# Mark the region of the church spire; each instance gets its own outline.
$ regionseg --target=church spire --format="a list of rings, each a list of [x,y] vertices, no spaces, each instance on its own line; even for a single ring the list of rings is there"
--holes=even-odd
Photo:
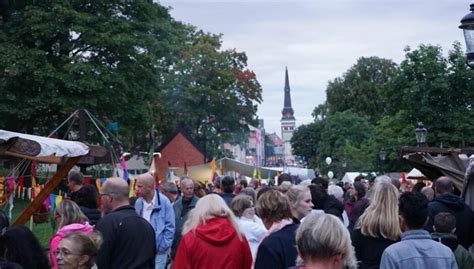
[[[282,111],[282,120],[287,119],[295,120],[294,115],[294,111],[291,104],[291,100],[290,89],[288,71],[287,66],[285,69],[285,78],[284,97],[284,107]]]

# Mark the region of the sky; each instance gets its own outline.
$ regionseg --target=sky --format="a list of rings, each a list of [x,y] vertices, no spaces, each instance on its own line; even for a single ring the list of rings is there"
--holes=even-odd
[[[465,46],[462,30],[458,29],[461,18],[469,12],[469,2],[458,0],[325,0],[180,0],[158,0],[160,4],[171,8],[170,13],[176,20],[193,25],[207,32],[223,35],[223,49],[234,49],[245,52],[248,58],[248,68],[255,72],[263,90],[263,101],[258,108],[259,119],[264,119],[266,132],[281,135],[280,122],[284,98],[284,69],[288,66],[292,103],[298,126],[313,121],[312,112],[314,108],[325,101],[328,82],[340,77],[361,57],[377,56],[383,58],[390,59],[399,64],[404,58],[406,45],[415,48],[421,44],[440,45],[446,54],[451,48],[454,41],[460,41]]]

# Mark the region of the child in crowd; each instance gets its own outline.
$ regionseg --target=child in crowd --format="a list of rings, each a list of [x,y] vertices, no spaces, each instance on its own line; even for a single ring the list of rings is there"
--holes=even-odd
[[[456,229],[456,219],[451,213],[447,212],[443,212],[437,214],[434,219],[434,223],[433,228],[434,231],[431,235],[433,240],[440,242],[450,248],[453,252],[459,269],[470,269],[474,268],[474,262],[472,257],[470,253],[461,245],[460,245],[456,236],[454,233]]]

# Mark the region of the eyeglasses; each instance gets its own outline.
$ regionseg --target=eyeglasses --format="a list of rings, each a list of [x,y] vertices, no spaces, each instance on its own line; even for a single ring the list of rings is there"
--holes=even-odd
[[[58,257],[60,256],[64,258],[66,258],[73,255],[75,256],[79,256],[83,254],[77,253],[75,253],[65,248],[58,248],[57,250],[53,252],[54,256]]]

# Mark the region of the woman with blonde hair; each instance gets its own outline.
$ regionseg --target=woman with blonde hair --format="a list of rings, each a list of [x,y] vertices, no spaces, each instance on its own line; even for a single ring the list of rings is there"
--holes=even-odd
[[[55,213],[54,219],[58,228],[57,232],[50,241],[50,248],[49,255],[52,267],[52,268],[57,269],[59,268],[57,258],[55,254],[59,246],[61,239],[67,235],[71,233],[78,232],[83,232],[90,235],[93,231],[93,227],[89,224],[88,219],[83,213],[78,205],[74,201],[70,200],[63,200],[57,207]]]
[[[328,214],[311,213],[299,227],[296,234],[296,243],[300,259],[305,266],[298,268],[312,268],[329,269],[352,268],[357,268],[356,260],[354,256],[354,251],[352,246],[349,232],[342,222],[335,216]]]
[[[97,254],[99,248],[102,242],[102,238],[98,232],[95,232],[91,234],[87,234],[82,232],[76,232],[67,235],[62,239],[56,252],[58,263],[60,269],[91,269],[95,264],[95,258]]]
[[[185,223],[183,229],[183,236],[178,248],[173,268],[240,268],[244,269],[251,268],[252,262],[252,256],[250,251],[249,244],[240,231],[234,214],[227,205],[221,196],[214,194],[209,194],[198,200],[196,206],[189,214],[188,220]]]
[[[379,268],[382,255],[384,250],[390,245],[398,241],[400,237],[401,231],[399,223],[398,206],[399,193],[396,187],[389,182],[379,182],[374,186],[373,198],[370,204],[361,216],[356,224],[355,228],[352,235],[352,241],[355,248],[357,258],[360,262],[360,268]]]
[[[312,197],[309,187],[302,185],[295,185],[290,187],[286,194],[288,197],[293,218],[292,219],[294,223],[299,224],[303,218],[311,212],[313,208]]]

